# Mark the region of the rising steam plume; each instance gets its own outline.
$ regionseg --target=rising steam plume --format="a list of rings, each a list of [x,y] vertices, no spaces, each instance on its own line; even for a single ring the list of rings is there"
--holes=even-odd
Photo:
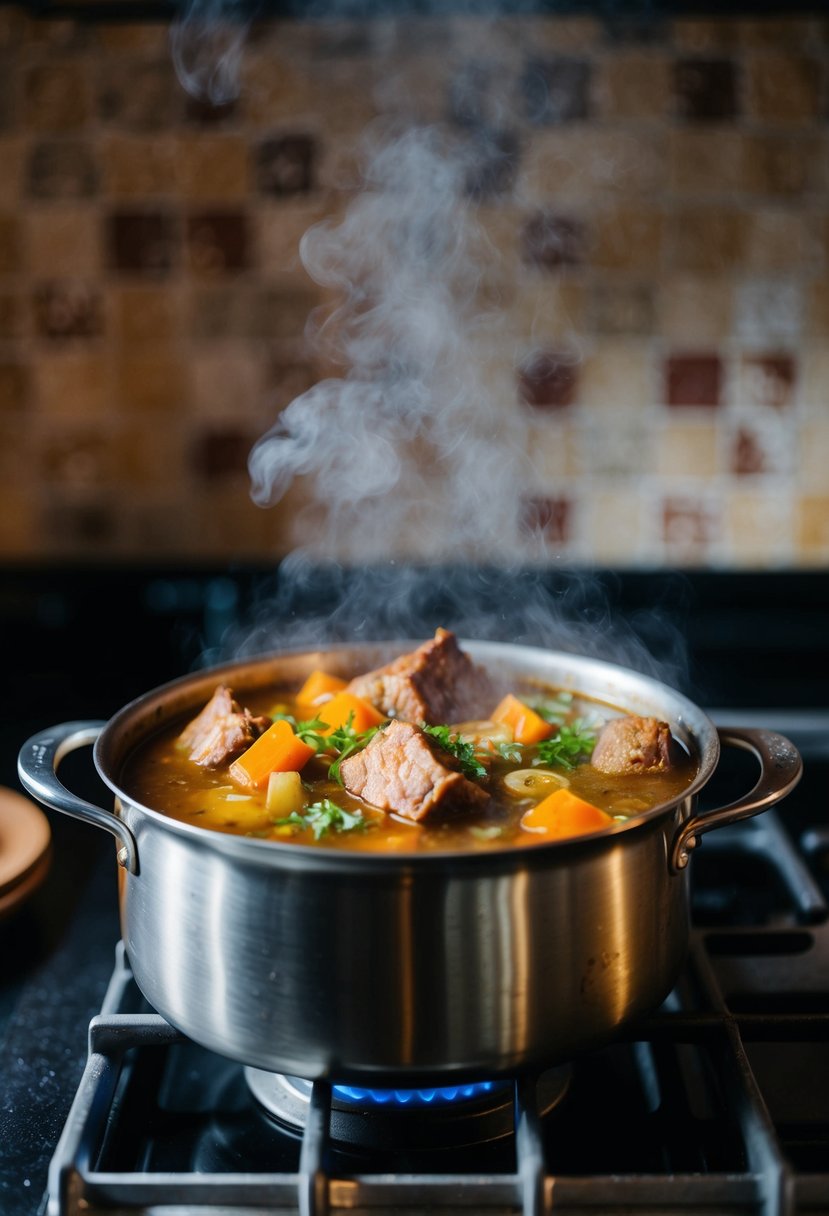
[[[337,640],[422,636],[441,623],[466,636],[498,638],[591,653],[674,678],[684,674],[684,648],[669,619],[656,611],[633,627],[613,616],[608,587],[585,570],[548,577],[556,556],[545,551],[543,536],[521,530],[519,503],[533,476],[526,415],[516,402],[513,357],[492,283],[498,281],[497,254],[479,221],[474,185],[480,178],[480,159],[503,153],[484,122],[452,128],[421,122],[387,77],[382,80],[381,117],[364,135],[361,143],[362,186],[342,212],[307,230],[299,248],[303,265],[331,303],[309,319],[308,340],[334,373],[289,404],[251,451],[249,462],[253,499],[265,508],[277,505],[294,524],[288,555],[263,590],[254,617],[229,632],[224,650],[210,659]],[[178,78],[189,92],[220,105],[238,95],[243,48],[252,13],[244,0],[187,0],[171,36]]]

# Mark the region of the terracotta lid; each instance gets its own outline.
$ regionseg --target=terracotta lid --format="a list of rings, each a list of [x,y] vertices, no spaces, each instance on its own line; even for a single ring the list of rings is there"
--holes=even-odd
[[[29,799],[13,790],[0,786],[0,918],[14,909],[40,885],[48,870],[51,838],[51,828],[46,815]]]

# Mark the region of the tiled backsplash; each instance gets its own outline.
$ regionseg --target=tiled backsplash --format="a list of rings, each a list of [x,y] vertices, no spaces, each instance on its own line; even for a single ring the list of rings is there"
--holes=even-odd
[[[480,293],[503,314],[487,378],[526,450],[528,476],[514,486],[514,518],[503,525],[532,556],[619,566],[805,567],[829,561],[829,19],[678,19],[631,27],[578,17],[354,23],[268,22],[249,31],[238,97],[217,106],[190,97],[176,79],[165,26],[40,20],[0,7],[0,556],[17,559],[68,557],[270,558],[292,547],[291,501],[265,511],[250,501],[247,455],[283,407],[333,369],[304,336],[309,315],[328,298],[299,262],[299,240],[314,222],[343,214],[360,190],[356,146],[368,123],[388,110],[481,144],[466,182],[466,201],[486,230],[496,270],[481,273]],[[417,555],[441,556],[426,536]]]

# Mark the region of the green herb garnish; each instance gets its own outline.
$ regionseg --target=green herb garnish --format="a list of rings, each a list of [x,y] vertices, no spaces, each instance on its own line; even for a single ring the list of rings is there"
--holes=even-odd
[[[474,745],[461,739],[457,733],[452,731],[448,725],[430,725],[422,724],[423,732],[435,739],[442,749],[454,756],[458,760],[462,773],[469,778],[478,780],[486,778],[488,774],[486,767],[478,759]]]
[[[568,724],[563,724],[555,736],[538,744],[532,764],[563,768],[569,771],[573,770],[582,759],[587,759],[592,753],[596,740],[596,733],[584,719],[579,718]]]
[[[347,811],[329,799],[324,799],[306,807],[300,812],[293,812],[289,816],[274,821],[275,826],[294,826],[301,829],[311,828],[316,841],[331,831],[339,833],[349,831],[366,829],[367,822],[360,811]]]
[[[298,720],[287,714],[277,715],[289,722],[298,738],[316,749],[317,753],[334,753],[334,758],[328,769],[328,777],[342,785],[339,767],[345,758],[364,748],[381,727],[377,725],[362,732],[355,731],[352,725],[354,716],[352,711],[345,724],[328,733],[321,733],[328,729],[328,724],[319,717],[308,720]]]

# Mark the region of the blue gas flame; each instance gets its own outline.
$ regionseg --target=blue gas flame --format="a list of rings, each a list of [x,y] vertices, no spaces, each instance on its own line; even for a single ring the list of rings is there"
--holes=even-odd
[[[498,1083],[492,1080],[453,1086],[430,1088],[368,1088],[340,1085],[334,1085],[333,1091],[336,1098],[352,1104],[368,1104],[382,1106],[425,1106],[446,1105],[471,1099],[492,1091]]]

